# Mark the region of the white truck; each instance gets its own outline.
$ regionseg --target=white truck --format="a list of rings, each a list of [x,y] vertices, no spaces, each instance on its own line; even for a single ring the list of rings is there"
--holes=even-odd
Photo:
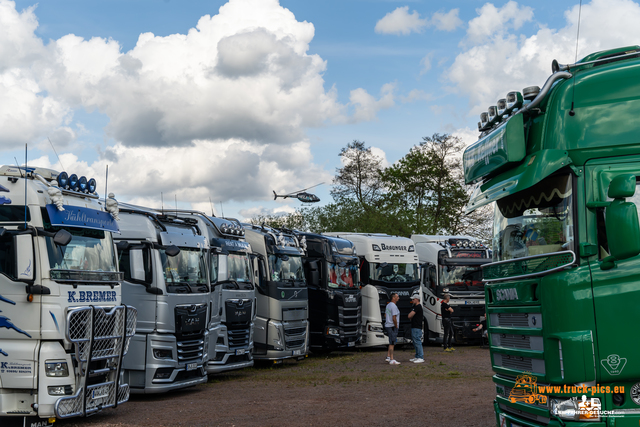
[[[408,316],[411,309],[411,302],[410,297],[414,291],[420,291],[420,270],[414,242],[407,238],[384,234],[332,232],[324,234],[345,239],[354,243],[360,262],[360,280],[362,287],[362,335],[359,347],[383,346],[388,344],[388,339],[384,330],[384,315],[387,303],[390,299],[391,293],[397,293],[400,298],[397,304],[400,312],[398,343],[406,343],[411,342],[410,320]]]
[[[245,241],[245,229],[238,221],[207,215],[199,211],[177,211],[181,219],[197,221],[197,225],[208,242],[210,250],[208,257],[211,292],[210,304],[212,313],[209,328],[209,340],[210,356],[205,367],[208,375],[253,366],[253,337],[257,306],[255,291],[255,279],[251,245]]]
[[[443,334],[441,306],[443,296],[446,292],[451,295],[449,305],[455,310],[452,314],[453,336],[457,343],[481,340],[482,331],[473,332],[485,314],[485,301],[481,265],[491,262],[490,250],[480,242],[469,236],[412,235],[411,238],[414,243],[422,269],[422,280],[424,324],[424,341],[442,342]]]
[[[129,386],[122,379],[122,361],[127,352],[130,338],[135,332],[137,310],[121,304],[121,274],[118,270],[115,247],[110,233],[118,231],[117,218],[117,203],[112,196],[106,201],[109,213],[98,199],[95,180],[48,169],[0,166],[0,425],[41,426],[52,425],[56,419],[91,415],[104,408],[113,408],[129,399]]]
[[[123,366],[132,393],[141,394],[162,393],[207,382],[205,367],[208,357],[210,305],[210,290],[207,271],[208,242],[195,220],[178,218],[152,209],[125,204],[120,204],[120,234],[114,236],[119,257],[120,270],[124,273],[122,296],[123,301],[138,308],[137,329]]]
[[[259,278],[257,289],[257,312],[254,335],[255,346],[254,351],[254,359],[279,363],[288,358],[305,359],[309,349],[309,315],[308,292],[304,271],[303,258],[306,246],[304,239],[299,240],[293,232],[286,230],[279,230],[264,226],[244,224],[245,236],[257,258]]]

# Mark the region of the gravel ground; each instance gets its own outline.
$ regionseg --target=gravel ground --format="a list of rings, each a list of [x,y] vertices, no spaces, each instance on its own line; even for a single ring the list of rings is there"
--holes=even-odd
[[[332,353],[326,356],[311,356],[302,362],[290,361],[278,366],[262,366],[211,376],[207,384],[163,395],[133,396],[129,402],[114,410],[107,410],[87,419],[75,419],[56,422],[57,427],[174,426],[396,426],[496,426],[492,403],[495,395],[488,350],[477,347],[458,347],[454,353],[444,353],[440,347],[425,347],[425,364],[414,364],[408,361],[413,355],[413,348],[409,346],[396,351],[396,359],[402,363],[399,367],[385,363],[386,350],[380,349],[355,351],[348,353]]]

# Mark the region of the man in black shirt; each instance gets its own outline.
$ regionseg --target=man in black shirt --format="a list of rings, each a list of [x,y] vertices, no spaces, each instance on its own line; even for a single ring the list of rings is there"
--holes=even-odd
[[[408,316],[411,321],[411,332],[412,340],[415,350],[415,357],[409,361],[416,363],[424,363],[424,356],[422,344],[422,338],[423,312],[420,300],[420,296],[418,293],[414,293],[411,297],[411,301],[414,306]]]
[[[451,318],[451,314],[454,310],[449,305],[450,298],[450,294],[445,294],[442,301],[441,305],[441,309],[442,321],[444,333],[443,341],[444,351],[450,352],[454,350],[451,346],[451,342],[453,335],[453,328]]]

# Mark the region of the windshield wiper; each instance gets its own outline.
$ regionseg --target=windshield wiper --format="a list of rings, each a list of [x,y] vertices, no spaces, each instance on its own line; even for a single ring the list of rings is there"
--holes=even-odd
[[[217,283],[220,285],[230,284],[234,286],[235,289],[240,289],[240,287],[237,281],[228,279]]]

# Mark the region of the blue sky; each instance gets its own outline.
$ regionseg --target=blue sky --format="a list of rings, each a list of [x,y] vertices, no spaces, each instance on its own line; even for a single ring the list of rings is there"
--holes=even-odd
[[[426,135],[451,132],[471,144],[477,137],[476,126],[478,114],[510,91],[545,83],[553,58],[567,64],[575,58],[578,2],[523,2],[352,0],[333,1],[265,0],[199,1],[154,0],[66,1],[44,2],[0,0],[0,130],[0,163],[22,162],[25,142],[34,164],[61,169],[46,137],[53,141],[66,171],[95,176],[101,189],[106,164],[110,169],[110,187],[120,200],[159,207],[161,191],[167,201],[177,197],[180,205],[210,211],[209,197],[215,202],[217,214],[222,201],[226,216],[246,217],[261,213],[286,212],[301,204],[297,201],[272,201],[271,191],[292,191],[324,181],[329,183],[339,162],[339,149],[355,139],[364,141],[389,164],[398,160]],[[613,47],[640,44],[640,5],[629,0],[595,0],[583,3],[578,56]],[[324,202],[330,201],[329,184],[315,189]]]

